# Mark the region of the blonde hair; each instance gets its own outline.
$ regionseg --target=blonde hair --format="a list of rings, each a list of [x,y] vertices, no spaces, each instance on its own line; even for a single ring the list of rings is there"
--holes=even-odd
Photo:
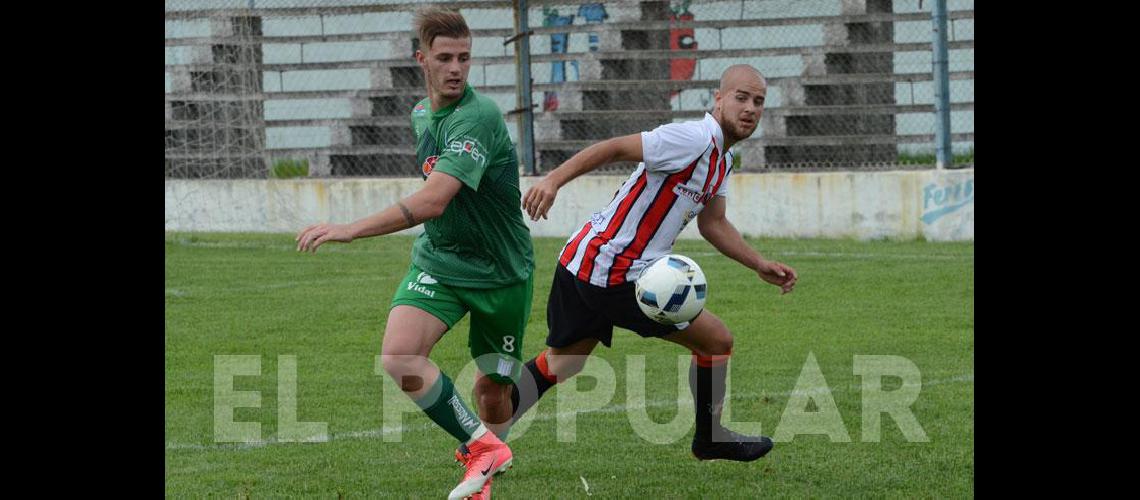
[[[426,51],[430,48],[436,37],[443,36],[454,38],[470,38],[470,32],[465,20],[458,11],[436,6],[427,6],[419,8],[414,17],[414,26],[419,38],[421,48]]]

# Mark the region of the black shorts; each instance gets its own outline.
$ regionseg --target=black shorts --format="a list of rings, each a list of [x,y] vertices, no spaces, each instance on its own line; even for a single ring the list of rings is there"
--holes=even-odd
[[[635,299],[635,282],[628,282],[614,287],[604,288],[581,281],[563,266],[558,263],[554,276],[547,307],[547,320],[549,331],[546,344],[551,347],[565,347],[587,338],[595,338],[610,348],[614,326],[631,330],[643,337],[660,337],[686,328],[692,322],[675,325],[665,325],[652,320],[642,312]]]

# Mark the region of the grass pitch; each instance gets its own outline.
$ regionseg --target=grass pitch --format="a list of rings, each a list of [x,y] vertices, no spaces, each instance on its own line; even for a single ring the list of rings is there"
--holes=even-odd
[[[795,292],[785,296],[702,241],[679,240],[674,251],[695,258],[710,281],[707,308],[723,318],[736,338],[731,365],[731,411],[734,428],[772,435],[803,422],[785,412],[829,412],[842,420],[825,425],[832,434],[802,434],[780,441],[768,456],[753,463],[699,462],[691,456],[692,408],[675,402],[688,397],[686,385],[678,386],[678,346],[616,329],[613,349],[599,347],[594,354],[616,373],[614,396],[577,415],[573,442],[562,442],[574,401],[558,399],[564,385],[552,390],[533,411],[529,427],[510,436],[516,467],[493,483],[495,498],[648,497],[973,497],[973,243],[750,239],[765,256],[793,266],[801,276]],[[292,235],[167,234],[165,240],[165,484],[167,497],[444,497],[462,476],[452,457],[456,442],[421,414],[405,413],[399,433],[384,416],[383,378],[375,369],[389,301],[409,265],[411,238],[390,236],[323,246],[316,255],[296,253]],[[854,373],[857,356],[893,355],[909,361],[921,372],[921,390],[910,407],[928,442],[909,441],[892,415],[882,414],[877,441],[864,433],[863,378]],[[252,443],[220,443],[215,440],[215,356],[251,355],[260,361],[260,375],[233,378],[234,391],[258,391],[260,406],[233,410],[233,421],[260,423],[260,438]],[[534,307],[523,347],[526,360],[544,347],[546,298],[562,238],[537,238]],[[465,319],[436,346],[432,358],[464,388],[461,372],[468,363]],[[328,442],[282,442],[280,407],[295,407],[297,421],[325,423]],[[656,423],[679,422],[681,437],[662,445],[640,437],[629,413],[644,412]],[[630,398],[630,355],[645,355],[645,396]],[[604,390],[605,382],[581,376],[576,391]],[[902,390],[902,379],[885,377],[883,391]],[[295,359],[297,369],[280,371],[279,359]]]

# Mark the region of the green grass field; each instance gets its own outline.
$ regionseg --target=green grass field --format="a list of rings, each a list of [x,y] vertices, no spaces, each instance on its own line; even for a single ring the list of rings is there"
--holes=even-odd
[[[648,412],[655,422],[667,423],[679,414],[691,425],[692,407],[668,404],[678,398],[677,354],[687,354],[673,344],[616,330],[613,348],[594,352],[616,371],[616,393],[604,408],[578,414],[575,442],[558,442],[556,414],[575,409],[557,406],[560,386],[543,398],[528,429],[509,441],[515,454],[514,469],[493,483],[496,498],[647,497],[972,497],[974,476],[973,333],[973,243],[954,243],[763,239],[749,241],[765,255],[793,266],[801,276],[795,292],[784,296],[703,241],[679,241],[674,251],[698,260],[709,280],[708,308],[726,321],[736,338],[731,365],[733,421],[758,422],[766,436],[775,434],[793,394],[810,353],[817,361],[851,442],[834,442],[825,435],[802,435],[778,443],[769,456],[751,463],[697,462],[688,451],[692,430],[672,444],[654,444],[638,436],[627,413],[627,355],[645,355]],[[420,413],[404,414],[402,442],[389,442],[382,410],[382,377],[374,372],[389,301],[409,265],[411,237],[385,237],[323,246],[316,255],[295,253],[292,235],[165,234],[165,485],[167,497],[445,497],[462,475],[451,455],[457,443]],[[864,440],[861,379],[853,373],[855,355],[897,355],[917,365],[924,385],[911,408],[930,442],[909,442],[891,415],[883,414],[879,441]],[[251,354],[260,358],[261,375],[234,378],[234,390],[260,392],[260,407],[235,409],[234,421],[261,423],[261,442],[246,445],[214,442],[214,356]],[[326,422],[330,441],[315,443],[278,442],[278,355],[296,356],[296,417],[302,422]],[[556,257],[564,239],[536,239],[535,300],[523,352],[528,359],[544,346],[546,301]],[[465,319],[439,343],[431,358],[455,379],[468,362]],[[599,384],[584,376],[576,388],[584,392]],[[887,377],[883,389],[899,389],[902,380]]]

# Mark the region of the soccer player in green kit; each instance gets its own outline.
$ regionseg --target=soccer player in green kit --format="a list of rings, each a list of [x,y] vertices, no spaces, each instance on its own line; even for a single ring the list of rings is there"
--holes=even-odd
[[[511,387],[522,371],[521,350],[532,301],[534,259],[531,237],[522,217],[517,157],[501,112],[494,102],[476,93],[466,82],[470,68],[471,36],[464,18],[456,11],[429,7],[416,12],[415,25],[421,45],[415,57],[423,69],[430,96],[415,105],[411,117],[417,141],[417,155],[425,181],[423,188],[383,211],[348,224],[323,223],[307,227],[297,235],[298,251],[313,251],[327,241],[347,243],[359,238],[382,235],[424,224],[424,231],[414,242],[411,267],[393,297],[382,344],[382,363],[386,371],[434,422],[459,440],[465,474],[448,498],[489,498],[492,476],[511,467],[512,452],[496,433],[505,437],[513,410],[510,401]],[[468,344],[479,369],[475,390],[479,415],[475,417],[448,377],[428,358],[434,345],[468,312],[471,318]]]

